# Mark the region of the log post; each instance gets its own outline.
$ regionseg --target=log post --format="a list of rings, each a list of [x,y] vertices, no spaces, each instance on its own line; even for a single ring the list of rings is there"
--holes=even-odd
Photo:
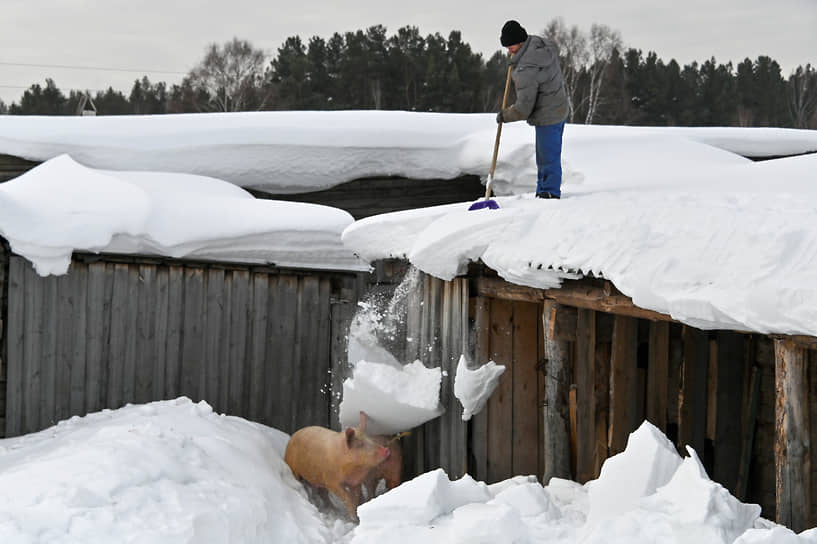
[[[546,486],[552,477],[571,478],[571,471],[569,437],[569,401],[570,371],[569,360],[570,352],[568,343],[558,341],[553,334],[558,306],[555,302],[547,300],[543,304],[543,325],[545,349],[545,402],[543,407],[544,425],[543,432],[544,470],[542,482]]]
[[[775,351],[775,426],[776,430],[775,451],[776,479],[776,521],[798,532],[811,527],[811,472],[808,401],[807,351],[788,339],[778,339],[774,341]]]

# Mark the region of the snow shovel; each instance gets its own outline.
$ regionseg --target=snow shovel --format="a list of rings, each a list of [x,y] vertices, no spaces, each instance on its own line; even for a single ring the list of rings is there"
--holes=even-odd
[[[490,198],[494,174],[497,160],[503,122],[497,124],[497,130],[492,160],[489,174],[486,183],[486,188],[484,200],[473,203],[469,208],[468,211],[483,209],[498,209],[499,205],[496,201]],[[512,66],[509,66],[507,75],[506,82],[502,104],[502,109],[506,109],[511,78]]]

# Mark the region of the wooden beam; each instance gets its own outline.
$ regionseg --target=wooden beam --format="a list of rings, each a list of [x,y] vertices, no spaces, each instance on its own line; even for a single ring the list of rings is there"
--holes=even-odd
[[[637,382],[637,355],[638,333],[637,321],[630,317],[617,315],[615,320],[612,345],[610,387],[610,407],[609,454],[614,455],[624,451],[629,434],[634,431],[638,423],[636,419],[637,409],[636,403],[637,395],[635,389]]]
[[[803,531],[812,525],[811,506],[811,474],[810,439],[808,409],[808,358],[806,350],[798,346],[791,340],[776,340],[774,344],[775,350],[775,389],[776,395],[775,410],[776,436],[775,445],[777,522],[786,526],[797,532]]]
[[[602,283],[591,278],[564,281],[560,288],[552,289],[542,289],[513,284],[500,278],[480,276],[474,279],[476,294],[484,297],[527,302],[540,302],[547,299],[564,306],[587,309],[655,321],[678,322],[669,315],[636,306],[629,297],[622,294],[608,281]],[[817,349],[817,337],[806,335],[793,335],[771,334],[772,339],[787,339],[804,348]],[[744,333],[750,331],[734,331]]]
[[[487,297],[529,302],[537,302],[547,299],[555,301],[561,305],[659,321],[675,321],[668,315],[641,308],[633,304],[632,299],[609,287],[609,282],[601,285],[582,280],[570,281],[565,281],[559,289],[540,289],[516,285],[497,278],[479,277],[476,281],[476,288],[479,295]]]

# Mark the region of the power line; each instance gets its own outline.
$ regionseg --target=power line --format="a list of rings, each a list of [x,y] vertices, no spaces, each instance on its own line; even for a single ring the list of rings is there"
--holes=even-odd
[[[180,75],[186,75],[187,72],[170,71],[162,70],[141,70],[126,68],[103,67],[93,66],[64,65],[58,64],[42,64],[30,63],[10,62],[0,61],[0,65],[9,66],[27,67],[48,68],[94,71],[123,72],[142,73],[142,74],[149,73]]]

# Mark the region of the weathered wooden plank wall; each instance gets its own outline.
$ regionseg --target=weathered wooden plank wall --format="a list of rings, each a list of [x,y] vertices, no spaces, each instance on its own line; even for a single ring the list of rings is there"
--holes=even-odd
[[[462,408],[453,392],[453,381],[460,355],[469,353],[468,338],[469,325],[468,321],[469,303],[467,280],[457,279],[447,282],[425,275],[418,286],[410,295],[407,306],[406,334],[412,341],[406,343],[406,360],[411,361],[419,359],[429,368],[439,367],[443,373],[440,396],[440,401],[446,412],[441,416],[414,430],[403,442],[406,475],[413,475],[438,467],[444,468],[451,478],[459,478],[468,471],[468,447],[467,424],[461,420]]]
[[[355,274],[286,271],[277,269],[155,262],[112,262],[75,259],[67,276],[40,278],[25,259],[12,255],[9,261],[7,331],[8,396],[5,402],[7,437],[40,430],[70,416],[135,403],[185,396],[210,403],[216,411],[244,417],[290,432],[305,425],[329,425],[332,402],[332,370],[346,353],[339,340],[345,336],[358,294],[359,280]]]

